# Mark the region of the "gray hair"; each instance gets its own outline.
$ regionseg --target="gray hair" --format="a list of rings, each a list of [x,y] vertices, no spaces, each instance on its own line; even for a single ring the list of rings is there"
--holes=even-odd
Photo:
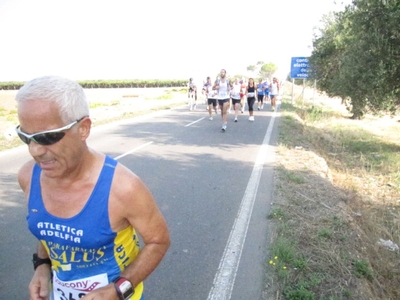
[[[72,80],[56,76],[46,76],[42,77],[36,78],[24,84],[19,90],[16,96],[16,100],[18,105],[24,102],[34,100],[40,100],[53,102],[58,105],[61,119],[66,123],[80,119],[85,116],[89,116],[89,104],[83,89],[78,83]]]

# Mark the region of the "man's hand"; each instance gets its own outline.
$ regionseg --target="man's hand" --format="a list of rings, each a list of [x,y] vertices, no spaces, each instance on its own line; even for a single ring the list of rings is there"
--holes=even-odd
[[[29,285],[30,300],[46,300],[50,299],[49,288],[51,270],[49,265],[44,264],[39,266],[38,266],[31,281]]]

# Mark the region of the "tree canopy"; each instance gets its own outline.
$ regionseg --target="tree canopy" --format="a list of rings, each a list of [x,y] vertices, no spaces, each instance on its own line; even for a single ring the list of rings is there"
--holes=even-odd
[[[264,63],[263,61],[259,61],[256,65],[251,65],[247,67],[247,71],[250,71],[256,74],[254,75],[263,79],[272,77],[274,73],[278,70],[277,66],[273,63]]]
[[[319,88],[331,96],[337,96],[347,100],[349,104],[348,108],[353,114],[353,118],[360,118],[367,112],[389,112],[393,114],[397,112],[400,102],[400,26],[400,0],[353,0],[352,5],[348,5],[343,12],[333,13],[324,17],[319,36],[314,37],[313,51],[309,61],[312,72],[312,78],[318,80]]]

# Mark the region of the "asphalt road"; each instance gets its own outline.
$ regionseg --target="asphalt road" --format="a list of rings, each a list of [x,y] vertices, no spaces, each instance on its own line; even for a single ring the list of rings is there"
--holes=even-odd
[[[171,233],[172,245],[161,264],[145,283],[145,300],[160,299],[182,300],[229,299],[261,299],[264,286],[264,272],[269,237],[267,216],[269,211],[273,190],[273,174],[279,113],[268,111],[269,105],[262,111],[255,111],[255,122],[248,122],[248,111],[239,116],[239,122],[233,123],[233,115],[229,115],[227,132],[221,132],[221,117],[216,115],[210,122],[204,105],[199,105],[197,110],[190,112],[186,106],[101,126],[94,128],[88,142],[90,146],[115,158],[139,175],[152,192],[167,221]],[[0,299],[29,299],[27,286],[33,273],[31,258],[36,248],[36,242],[27,229],[25,220],[26,208],[22,193],[15,178],[19,167],[30,158],[26,146],[12,150],[0,153],[0,262]]]

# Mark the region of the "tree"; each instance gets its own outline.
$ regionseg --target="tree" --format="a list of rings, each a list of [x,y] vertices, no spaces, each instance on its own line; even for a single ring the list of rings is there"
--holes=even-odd
[[[400,19],[400,1],[390,0],[354,0],[353,5],[347,6],[344,12],[334,14],[325,18],[325,26],[321,31],[321,35],[313,40],[314,49],[310,59],[310,65],[313,70],[312,76],[319,81],[320,88],[332,96],[338,96],[344,99],[350,99],[349,109],[353,114],[353,118],[360,118],[368,111],[376,112],[385,111],[395,113],[400,104],[400,57],[400,30],[398,26]]]
[[[348,12],[325,15],[323,19],[323,23],[325,27],[321,29],[321,33],[319,37],[314,37],[314,49],[311,56],[309,58],[309,64],[312,71],[310,74],[311,79],[317,79],[319,87],[326,92],[330,96],[338,96],[344,98],[348,97],[343,91],[343,84],[345,84],[345,80],[341,77],[340,78],[343,56],[344,52],[346,48],[347,40],[352,38],[347,32],[346,15]]]
[[[247,67],[247,71],[249,71],[254,72],[257,68],[258,67],[254,65],[250,65]]]
[[[256,74],[254,75],[263,78],[268,78],[272,76],[277,70],[278,69],[276,65],[272,63],[267,63],[266,65],[263,61],[259,61],[256,65],[251,65],[247,67],[247,71],[250,71]]]
[[[278,69],[276,65],[272,63],[267,63],[262,65],[259,71],[259,76],[262,78],[269,78],[273,76],[273,75],[277,70]]]

